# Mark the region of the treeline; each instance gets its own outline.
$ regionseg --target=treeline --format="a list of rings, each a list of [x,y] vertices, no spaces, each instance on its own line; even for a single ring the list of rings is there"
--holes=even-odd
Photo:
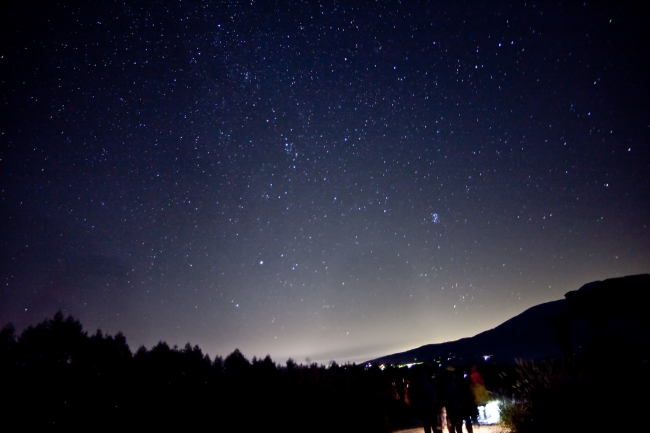
[[[390,431],[412,414],[403,390],[404,370],[390,369],[386,371],[355,365],[299,365],[290,360],[283,366],[277,365],[270,357],[248,360],[238,349],[223,359],[220,355],[212,359],[197,346],[172,347],[161,341],[149,350],[142,346],[133,354],[123,334],[105,335],[100,330],[89,336],[78,320],[58,312],[53,318],[26,329],[18,336],[10,323],[0,330],[0,377],[3,399],[3,425],[23,429],[30,427],[82,430],[113,428],[184,428],[208,427],[216,431],[230,430],[263,432],[282,431],[338,431],[373,432]]]

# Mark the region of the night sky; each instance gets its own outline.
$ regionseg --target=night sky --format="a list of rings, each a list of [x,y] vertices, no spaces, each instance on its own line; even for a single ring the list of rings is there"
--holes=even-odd
[[[227,355],[237,347],[248,357],[270,355],[276,361],[360,361],[426,344],[457,339],[489,329],[534,305],[556,299],[590,281],[650,271],[650,33],[645,10],[609,2],[373,2],[212,2],[210,1],[3,2],[0,24],[0,325],[12,321],[19,331],[60,311],[79,319],[88,331],[124,332],[132,349],[165,340],[171,345],[197,344],[211,355]]]

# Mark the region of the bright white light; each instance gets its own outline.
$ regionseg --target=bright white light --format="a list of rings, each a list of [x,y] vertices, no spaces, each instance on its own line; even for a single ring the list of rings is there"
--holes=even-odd
[[[497,424],[500,420],[499,401],[491,401],[484,406],[479,406],[479,413],[478,420],[479,424]]]

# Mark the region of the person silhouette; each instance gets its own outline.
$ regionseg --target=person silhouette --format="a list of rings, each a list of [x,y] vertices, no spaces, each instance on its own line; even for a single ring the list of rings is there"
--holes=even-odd
[[[440,418],[441,401],[438,392],[429,375],[423,375],[422,386],[422,414],[425,433],[442,433]]]
[[[478,408],[475,402],[472,386],[471,378],[469,375],[465,377],[458,376],[455,381],[460,393],[461,411],[461,424],[464,420],[468,433],[473,433],[473,423],[477,423],[478,415]]]
[[[442,372],[440,380],[440,389],[442,397],[442,402],[446,410],[447,426],[450,433],[462,433],[462,427],[463,419],[462,415],[461,396],[460,390],[455,382],[454,373],[452,370],[446,370]]]

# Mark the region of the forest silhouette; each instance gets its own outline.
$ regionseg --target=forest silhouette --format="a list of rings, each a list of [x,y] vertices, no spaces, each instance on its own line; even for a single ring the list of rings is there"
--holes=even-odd
[[[123,333],[108,335],[99,330],[89,336],[78,320],[59,311],[52,318],[27,328],[19,335],[11,324],[5,325],[0,332],[0,377],[3,387],[4,426],[86,430],[100,428],[183,428],[212,427],[218,430],[235,428],[240,431],[389,431],[404,414],[406,407],[395,392],[396,382],[402,381],[403,371],[388,372],[353,364],[339,365],[332,361],[330,365],[298,364],[290,359],[281,367],[269,357],[248,359],[237,349],[224,358],[216,356],[213,360],[197,346],[171,347],[163,340],[148,350],[143,346],[132,352]]]

